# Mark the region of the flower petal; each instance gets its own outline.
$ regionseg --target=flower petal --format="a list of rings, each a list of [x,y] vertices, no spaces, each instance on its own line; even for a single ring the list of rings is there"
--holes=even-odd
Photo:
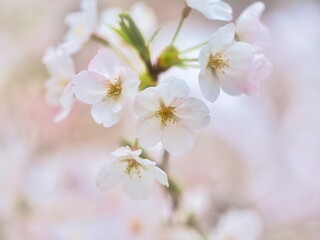
[[[144,199],[148,197],[152,192],[154,187],[154,177],[148,171],[141,169],[140,171],[140,175],[137,174],[129,175],[126,174],[125,181],[124,179],[123,186],[124,190],[134,199],[136,200],[140,199]]]
[[[135,99],[134,106],[134,110],[137,115],[142,118],[149,118],[155,114],[159,107],[159,104],[155,98],[155,88],[153,87],[149,87],[138,94]]]
[[[119,75],[120,80],[122,83],[122,94],[127,96],[128,98],[132,99],[135,95],[137,92],[138,88],[140,84],[140,80],[138,75],[137,72],[127,67],[121,67],[120,70],[120,77]]]
[[[209,19],[216,20],[228,21],[232,20],[232,13],[233,13],[232,9],[229,4],[219,0],[186,0],[186,2],[188,6],[197,10],[202,13],[205,17]]]
[[[65,89],[60,99],[60,101],[62,108],[58,114],[54,119],[55,122],[58,122],[64,119],[69,113],[72,107],[74,101],[73,90],[73,85],[71,81],[65,88]]]
[[[106,163],[98,173],[96,177],[96,183],[99,188],[104,191],[115,185],[121,181],[124,176],[126,167],[127,167],[127,163],[122,161],[116,160],[114,160],[110,163]]]
[[[107,79],[113,81],[113,79],[119,75],[118,72],[119,67],[120,69],[120,64],[118,58],[111,50],[105,49],[99,49],[98,52],[90,62],[88,69],[90,71],[96,72],[101,74],[110,79]]]
[[[73,80],[73,82],[74,86],[73,91],[76,97],[81,101],[88,104],[93,104],[102,101],[106,94],[106,79],[101,75],[100,74],[88,71],[82,71],[76,75]]]
[[[200,100],[195,98],[187,98],[186,100],[175,109],[175,115],[179,118],[182,123],[183,121],[183,125],[191,129],[196,129],[204,127],[209,124],[210,120],[209,110],[207,106]]]
[[[222,51],[227,47],[228,47],[230,43],[234,40],[235,32],[235,27],[233,23],[230,23],[220,28],[212,35],[208,44],[210,47],[210,51],[212,56],[214,56],[218,53]]]
[[[112,99],[107,99],[103,101],[95,104],[92,107],[91,114],[95,121],[99,124],[103,124],[104,127],[110,127],[114,125],[119,122],[120,115],[118,112],[116,113],[113,112],[113,108],[115,103]]]
[[[163,170],[156,166],[148,166],[148,169],[157,181],[161,184],[167,187],[169,187],[169,184],[167,175]]]
[[[260,18],[265,8],[264,2],[255,2],[246,8],[241,14],[238,19],[236,23],[236,33],[240,41],[249,43],[255,47],[257,51],[261,51],[266,48],[270,41],[270,35],[269,31],[266,27],[261,21]]]
[[[194,133],[190,130],[184,127],[177,123],[170,123],[166,126],[165,126],[163,135],[162,139],[162,143],[165,149],[169,152],[174,155],[181,155],[185,153],[189,150],[191,149],[194,144]]]
[[[153,118],[139,120],[137,124],[137,135],[140,141],[141,146],[145,147],[149,147],[154,146],[158,143],[159,143],[162,135],[161,122],[158,118],[154,117],[151,117]]]
[[[189,87],[184,80],[173,77],[170,77],[160,83],[156,89],[157,93],[166,106],[170,106],[170,105],[175,99],[180,98],[186,97],[189,93],[190,92],[190,88]]]
[[[213,102],[217,99],[220,93],[220,84],[218,79],[216,75],[211,68],[207,68],[201,71],[200,71],[198,79],[199,79],[199,85],[203,95],[208,101]]]

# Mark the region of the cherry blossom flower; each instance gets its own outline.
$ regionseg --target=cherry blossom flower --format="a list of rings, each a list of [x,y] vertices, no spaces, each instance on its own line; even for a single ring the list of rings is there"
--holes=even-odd
[[[260,51],[264,50],[270,41],[270,36],[269,31],[266,26],[262,23],[260,19],[263,12],[265,8],[264,2],[255,2],[246,8],[241,14],[237,20],[236,25],[236,35],[239,41],[250,43],[253,47],[254,46],[257,51]]]
[[[121,66],[116,56],[110,51],[102,48],[91,61],[87,70],[83,71],[76,75],[73,82],[74,86],[73,90],[76,97],[81,101],[88,104],[92,104],[91,115],[98,124],[103,124],[104,127],[111,127],[119,121],[121,111],[129,98],[131,100],[134,96],[140,83],[140,81],[136,72],[127,67]]]
[[[51,104],[56,105],[60,105],[61,109],[57,116],[54,119],[55,122],[60,121],[67,116],[71,109],[73,104],[74,98],[72,90],[73,85],[71,81],[75,74],[75,67],[74,63],[72,59],[66,51],[63,48],[59,47],[57,49],[49,48],[46,53],[42,60],[46,66],[49,72],[50,77],[47,81],[45,86],[46,90],[46,100]]]
[[[228,21],[232,20],[233,16],[232,17],[233,11],[231,7],[231,6],[223,1],[219,0],[186,0],[186,4],[191,8],[195,9],[202,13],[205,17],[209,19],[216,20]]]
[[[221,86],[223,91],[231,95],[238,95],[244,92],[244,88],[246,88],[247,81],[249,74],[252,69],[252,63],[254,56],[253,49],[249,44],[241,42],[234,42],[235,30],[235,25],[231,23],[221,28],[215,33],[213,35],[208,44],[203,47],[200,52],[199,59],[200,66],[199,81],[200,88],[205,98],[211,102],[215,101],[219,95]]]
[[[140,140],[140,144],[145,147],[150,147],[155,145],[161,141],[165,149],[169,152],[176,155],[181,155],[191,149],[194,143],[194,129],[198,129],[206,126],[210,120],[209,111],[206,105],[201,101],[195,98],[187,97],[190,91],[190,89],[183,80],[172,77],[163,81],[156,87],[149,87],[137,95],[134,105],[134,109],[139,118],[137,124],[137,135]]]
[[[81,3],[81,10],[82,11],[68,14],[65,19],[65,23],[69,26],[69,30],[66,35],[63,43],[62,44],[65,49],[71,54],[72,54],[80,50],[83,45],[89,40],[96,27],[97,17],[97,4],[96,0],[83,0]]]
[[[255,240],[260,239],[262,234],[263,228],[263,223],[261,218],[259,214],[255,211],[251,209],[238,210],[232,209],[222,215],[219,219],[217,226],[211,234],[209,238],[211,240],[223,240],[227,239],[238,240]]]
[[[141,149],[133,150],[127,146],[125,147],[121,147],[115,150],[112,154],[114,158],[111,162],[106,164],[99,172],[96,178],[96,182],[101,190],[106,190],[115,185],[121,183],[125,191],[134,199],[144,199],[148,197],[151,193],[154,187],[154,180],[156,180],[161,184],[168,187],[169,186],[168,179],[166,173],[156,166],[154,162],[150,160],[139,157],[143,151]]]

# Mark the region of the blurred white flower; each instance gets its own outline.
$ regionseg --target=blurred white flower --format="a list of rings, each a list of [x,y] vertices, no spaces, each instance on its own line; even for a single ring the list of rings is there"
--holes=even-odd
[[[157,87],[149,87],[137,95],[134,105],[134,109],[139,118],[137,124],[137,135],[140,140],[141,145],[145,147],[150,147],[155,145],[161,141],[165,149],[169,152],[175,155],[182,155],[192,148],[194,141],[194,129],[205,127],[210,122],[209,110],[203,102],[195,98],[187,97],[190,91],[190,89],[183,80],[172,77],[161,82]]]
[[[110,51],[102,48],[91,61],[87,70],[83,71],[76,75],[73,82],[74,86],[73,90],[76,97],[81,101],[88,104],[92,104],[91,115],[98,124],[103,124],[104,127],[111,127],[119,121],[121,111],[126,103],[128,99],[132,99],[135,95],[140,83],[137,73],[129,68],[121,66],[116,56]]]
[[[75,66],[73,61],[69,54],[62,48],[58,47],[57,49],[49,48],[46,52],[42,60],[46,66],[50,76],[45,85],[46,90],[46,94],[45,96],[48,103],[55,105],[60,105],[61,109],[57,116],[54,119],[54,121],[59,121],[66,117],[70,111],[72,107],[74,99],[72,89],[73,85],[71,80],[75,75]]]
[[[233,11],[230,5],[220,0],[186,0],[186,4],[191,8],[195,9],[202,13],[206,18],[214,20],[231,21],[233,17]]]
[[[262,23],[260,19],[263,12],[265,8],[264,2],[255,2],[246,8],[241,14],[237,20],[236,25],[236,35],[239,41],[246,42],[250,44],[254,47],[256,51],[261,51],[266,48],[270,41],[270,35],[269,31],[266,26]]]
[[[205,98],[211,102],[213,102],[218,98],[220,91],[220,85],[223,91],[231,95],[238,95],[244,92],[247,82],[248,75],[252,69],[252,63],[254,55],[252,47],[249,44],[241,42],[234,42],[235,30],[235,25],[231,23],[218,29],[218,31],[214,33],[208,44],[201,49],[199,56],[200,69],[199,78],[199,82],[200,88]]]
[[[261,218],[256,211],[249,209],[245,209],[243,210],[230,210],[223,214],[219,219],[218,223],[216,227],[210,235],[209,239],[212,240],[243,240],[256,240],[260,239],[263,229],[263,223]]]
[[[97,184],[101,190],[106,190],[115,185],[119,183],[122,183],[124,190],[134,199],[143,199],[148,197],[151,193],[154,187],[154,181],[155,179],[161,184],[168,187],[169,185],[166,173],[159,168],[155,166],[155,162],[145,159],[140,158],[142,151],[141,149],[133,150],[129,146],[125,147],[121,147],[115,150],[112,154],[113,157],[115,157],[111,162],[106,164],[99,172],[96,179]]]
[[[82,11],[68,14],[65,19],[65,23],[69,26],[69,30],[65,36],[64,41],[61,45],[71,54],[72,54],[80,50],[83,45],[89,40],[96,27],[97,19],[97,4],[96,0],[83,0],[81,3],[81,10]]]

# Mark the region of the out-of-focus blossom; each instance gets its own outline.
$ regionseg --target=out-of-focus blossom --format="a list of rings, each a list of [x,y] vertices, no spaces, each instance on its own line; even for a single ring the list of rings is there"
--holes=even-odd
[[[199,84],[204,97],[211,102],[213,102],[218,98],[220,91],[220,87],[227,93],[231,95],[238,95],[244,92],[247,87],[247,79],[249,74],[252,69],[252,63],[254,55],[252,47],[249,44],[241,42],[234,42],[235,30],[235,25],[231,23],[219,29],[212,37],[208,44],[201,49],[199,57],[200,68],[201,68],[199,75]]]
[[[228,239],[237,240],[257,240],[261,238],[263,229],[263,223],[261,218],[257,212],[253,210],[249,209],[242,210],[230,210],[228,211],[220,217],[218,223],[216,227],[211,234],[209,238],[211,240],[224,240]]]
[[[103,124],[104,127],[111,127],[119,121],[121,111],[128,99],[132,99],[134,97],[140,82],[137,73],[129,68],[121,66],[116,56],[110,51],[102,48],[95,57],[91,61],[87,70],[81,72],[75,76],[73,83],[75,85],[73,89],[76,96],[82,102],[94,105],[92,106],[91,115],[98,124]]]
[[[161,229],[162,231],[157,234],[156,240],[204,240],[204,238],[195,230],[194,229],[182,226],[175,226],[168,229]]]
[[[232,17],[233,11],[231,7],[231,6],[223,1],[219,0],[186,0],[186,4],[191,8],[195,9],[202,13],[205,17],[209,19],[216,20],[228,21],[232,20],[233,16]]]
[[[159,183],[168,187],[169,185],[166,173],[159,168],[155,166],[155,162],[145,159],[140,158],[142,151],[141,149],[135,150],[133,151],[129,146],[119,148],[112,153],[112,156],[115,157],[111,162],[106,164],[100,171],[97,176],[96,180],[97,184],[102,190],[106,190],[115,185],[121,182],[125,191],[134,199],[147,198],[151,193],[153,189],[154,185],[155,178]]]
[[[266,26],[262,23],[260,19],[263,12],[265,8],[264,2],[255,2],[246,8],[241,14],[237,20],[236,25],[236,34],[239,41],[250,43],[257,51],[261,51],[266,48],[270,40],[270,36],[269,31]]]
[[[97,19],[97,4],[96,0],[83,0],[81,3],[81,10],[82,11],[68,14],[65,19],[65,23],[69,26],[69,30],[65,36],[64,41],[61,45],[71,54],[72,54],[80,50],[83,45],[89,40],[96,27]]]
[[[141,92],[136,98],[134,105],[134,109],[139,118],[137,125],[137,135],[140,140],[141,145],[145,147],[150,147],[155,145],[161,141],[165,149],[169,152],[175,155],[182,155],[192,148],[194,141],[194,135],[193,130],[205,127],[210,122],[209,110],[203,102],[195,98],[187,97],[190,91],[190,89],[183,80],[172,77],[163,81],[156,87],[150,87]]]
[[[57,105],[61,106],[61,109],[57,116],[53,119],[56,121],[59,121],[66,117],[70,111],[72,107],[74,99],[72,88],[73,86],[71,81],[75,74],[75,67],[74,63],[72,59],[66,51],[63,48],[59,47],[57,49],[49,48],[46,53],[42,60],[46,66],[48,71],[49,71],[50,77],[47,81],[45,86],[46,88],[46,99],[50,104]]]

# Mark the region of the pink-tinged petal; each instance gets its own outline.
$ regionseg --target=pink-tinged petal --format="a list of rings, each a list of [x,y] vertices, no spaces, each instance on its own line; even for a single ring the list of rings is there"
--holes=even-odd
[[[170,77],[160,83],[156,89],[157,93],[166,106],[170,106],[171,103],[176,99],[182,98],[186,97],[189,93],[190,92],[190,88],[186,83],[185,81],[174,77]]]
[[[210,47],[210,52],[212,56],[214,56],[218,53],[222,51],[226,48],[233,42],[235,34],[235,27],[233,23],[230,23],[220,28],[212,35],[208,44]]]
[[[196,129],[204,127],[208,125],[210,121],[209,109],[208,108],[201,100],[194,98],[187,98],[186,100],[175,109],[175,114],[180,120],[183,124],[185,126],[191,129]]]
[[[203,95],[208,101],[213,102],[217,99],[220,93],[220,84],[216,74],[214,72],[211,68],[207,68],[201,71],[200,71],[198,79],[199,79],[199,84],[201,91]]]
[[[270,35],[269,31],[266,27],[261,21],[260,19],[265,7],[264,3],[260,2],[255,2],[248,7],[242,12],[237,21],[236,26],[236,33],[239,40],[245,42],[249,43],[254,46],[257,51],[261,51],[266,48],[270,41]]]
[[[140,175],[136,174],[128,175],[127,173],[123,183],[123,187],[126,192],[134,199],[136,200],[141,199],[145,199],[152,193],[154,186],[154,179],[152,175],[147,171],[143,169],[140,170]]]
[[[156,164],[155,162],[148,159],[143,159],[139,157],[134,158],[136,159],[136,161],[142,165],[146,166],[144,167],[151,166],[155,166]]]
[[[200,51],[199,56],[199,61],[200,69],[203,70],[207,68],[209,64],[210,60],[211,54],[210,46],[208,44],[204,46],[203,46]]]
[[[106,95],[106,86],[107,80],[101,75],[100,74],[88,71],[81,71],[81,72],[77,74],[74,78],[73,82],[74,86],[73,91],[76,97],[81,101],[88,104],[94,104],[101,101]]]
[[[259,96],[260,96],[260,86],[262,81],[269,77],[272,71],[272,65],[268,59],[263,55],[261,54],[257,54],[254,58],[252,67],[252,71],[250,71],[250,76],[249,74],[248,80],[244,88],[245,93],[252,95]]]
[[[159,144],[162,134],[162,127],[161,122],[158,118],[154,117],[147,119],[140,119],[137,124],[137,137],[139,138],[141,146],[146,147],[150,147],[155,146],[158,142]]]
[[[152,116],[154,116],[155,112],[158,110],[159,106],[159,104],[155,98],[155,88],[153,87],[149,87],[138,94],[135,99],[134,106],[134,111],[139,117],[144,118],[148,118]]]
[[[154,177],[159,183],[167,187],[169,187],[169,184],[167,175],[163,170],[156,166],[148,166],[148,170]]]
[[[220,80],[221,87],[223,91],[231,95],[238,95],[243,93],[243,87],[247,80],[250,73],[253,59],[254,56],[252,47],[249,44],[240,42],[235,42],[226,50],[225,55],[229,58],[228,67],[226,67],[221,70],[217,70],[217,75]]]
[[[64,119],[69,113],[72,107],[74,101],[73,90],[73,85],[71,81],[65,88],[65,89],[61,97],[60,101],[62,108],[58,114],[54,119],[55,122],[58,122]]]
[[[206,18],[213,20],[217,20],[228,21],[232,20],[232,17],[233,11],[230,5],[222,1],[218,0],[186,0],[186,2],[188,6],[197,10],[203,14]]]
[[[91,110],[91,114],[95,121],[99,124],[103,124],[104,127],[110,127],[114,125],[119,122],[120,114],[118,113],[114,113],[113,110],[114,101],[112,99],[108,99],[101,102],[97,103],[93,105]]]
[[[99,49],[98,52],[90,62],[88,69],[90,71],[96,72],[101,74],[109,78],[109,80],[113,81],[115,77],[118,77],[119,73],[118,73],[120,66],[120,64],[118,58],[111,50],[105,49]]]
[[[137,72],[127,67],[121,67],[120,71],[120,75],[119,78],[122,83],[122,94],[127,96],[128,98],[132,99],[135,95],[137,92],[138,88],[140,84],[140,80],[138,75]]]
[[[188,129],[177,123],[170,123],[166,126],[165,126],[163,135],[162,140],[163,147],[169,152],[174,155],[181,155],[185,153],[191,149],[193,147],[195,139],[194,134],[190,129]]]
[[[105,164],[102,168],[98,173],[96,177],[96,183],[99,188],[104,191],[108,189],[121,182],[121,181],[124,177],[126,166],[127,168],[127,163],[123,161],[115,160],[114,160],[110,163]]]

